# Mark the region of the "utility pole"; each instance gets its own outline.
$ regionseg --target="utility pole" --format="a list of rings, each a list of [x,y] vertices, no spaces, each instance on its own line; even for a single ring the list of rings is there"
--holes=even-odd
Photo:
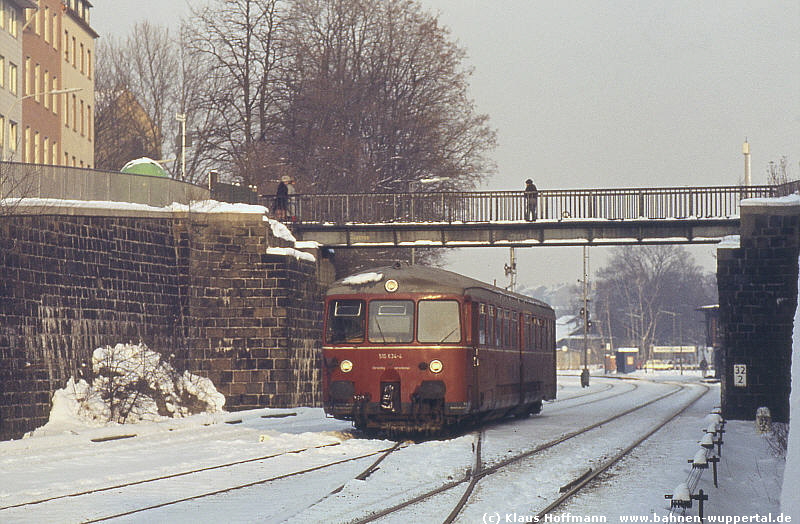
[[[181,180],[185,180],[186,152],[186,113],[180,113],[175,115],[176,121],[181,122]]]
[[[517,273],[515,255],[515,248],[511,246],[510,251],[510,259],[509,264],[505,264],[504,268],[506,277],[510,277],[510,283],[506,289],[510,290],[511,292],[515,292],[516,284],[516,279]]]
[[[589,378],[590,374],[588,368],[588,327],[589,321],[588,298],[588,275],[587,271],[588,257],[588,248],[583,245],[583,277],[582,281],[583,297],[583,306],[582,310],[584,339],[583,364],[583,369],[581,373],[581,387],[589,387]]]

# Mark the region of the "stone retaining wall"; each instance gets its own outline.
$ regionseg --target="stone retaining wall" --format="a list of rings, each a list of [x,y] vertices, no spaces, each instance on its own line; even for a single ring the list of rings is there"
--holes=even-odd
[[[82,377],[89,373],[92,350],[103,345],[142,341],[181,368],[209,377],[227,398],[226,410],[318,404],[318,367],[321,301],[316,264],[290,256],[265,254],[268,246],[289,244],[274,236],[260,214],[230,213],[154,213],[116,212],[111,210],[67,211],[52,209],[45,214],[0,216],[0,439],[16,438],[47,421],[53,390],[63,387],[69,376]]]

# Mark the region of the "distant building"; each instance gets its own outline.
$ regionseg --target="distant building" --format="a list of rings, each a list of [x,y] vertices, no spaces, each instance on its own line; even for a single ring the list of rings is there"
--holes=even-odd
[[[161,159],[161,133],[133,94],[125,88],[116,90],[98,92],[98,98],[102,99],[104,110],[98,115],[96,134],[102,147],[95,150],[96,164],[98,169],[119,170],[130,160],[143,157]]]
[[[584,347],[587,348],[588,365],[603,364],[604,352],[602,338],[592,326],[584,339],[582,317],[573,315],[567,315],[557,318],[556,323],[556,333],[557,365],[558,369],[577,369],[583,366],[583,359]]]

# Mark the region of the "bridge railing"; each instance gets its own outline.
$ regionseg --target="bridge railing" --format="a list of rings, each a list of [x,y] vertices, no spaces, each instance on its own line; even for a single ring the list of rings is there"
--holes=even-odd
[[[400,193],[374,193],[315,195],[298,195],[294,198],[295,214],[301,223],[336,223],[437,222],[454,223],[521,221],[525,219],[526,199],[523,191]],[[792,193],[795,188],[779,186],[739,186],[582,190],[540,190],[538,200],[538,220],[593,219],[643,219],[728,218],[738,216],[740,200],[747,198],[769,197]]]

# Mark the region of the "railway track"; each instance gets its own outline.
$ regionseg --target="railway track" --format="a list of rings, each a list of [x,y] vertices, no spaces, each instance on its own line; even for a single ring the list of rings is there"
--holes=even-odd
[[[686,385],[674,383],[674,389],[642,404],[626,410],[587,426],[568,433],[523,452],[490,465],[483,464],[481,456],[483,441],[483,430],[478,434],[475,448],[474,465],[472,469],[467,471],[463,477],[444,484],[408,500],[349,522],[349,524],[361,524],[375,521],[400,512],[459,486],[466,484],[466,489],[444,521],[451,524],[468,504],[471,496],[482,479],[497,472],[528,459],[544,451],[659,402],[686,389]],[[598,476],[620,460],[633,449],[686,410],[708,391],[708,386],[702,386],[703,391],[650,429],[632,444],[610,458],[599,467],[593,469],[592,474],[573,484],[570,489],[547,507],[539,511],[539,515],[543,516],[552,511],[582,489]]]
[[[82,520],[83,523],[102,522],[182,503],[216,496],[238,490],[266,484],[291,477],[300,476],[339,465],[378,456],[378,459],[355,478],[366,478],[377,466],[387,456],[402,446],[403,443],[399,442],[389,447],[321,464],[311,467],[293,471],[194,495],[179,498],[98,517]],[[215,470],[220,470],[255,462],[266,461],[293,454],[299,454],[318,449],[337,446],[341,443],[329,443],[236,461],[193,469],[170,474],[152,477],[131,482],[122,483],[47,497],[0,507],[0,521],[4,520],[2,511],[17,509],[54,502],[65,499],[74,499],[113,490],[117,496],[120,491],[147,484],[152,484]]]

